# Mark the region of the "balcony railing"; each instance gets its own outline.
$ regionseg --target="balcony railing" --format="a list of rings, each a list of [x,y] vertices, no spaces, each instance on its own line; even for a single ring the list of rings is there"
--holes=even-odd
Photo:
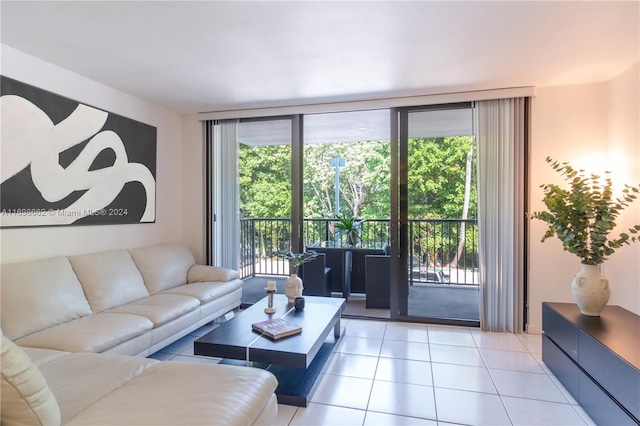
[[[452,219],[410,219],[408,224],[410,245],[409,250],[410,267],[409,276],[410,284],[434,284],[478,285],[477,271],[478,253],[477,221],[473,219],[466,220]],[[258,275],[289,275],[288,262],[274,256],[277,251],[289,250],[291,221],[284,218],[255,218],[241,220],[241,249],[239,266],[242,278]],[[306,245],[316,242],[328,241],[338,238],[344,239],[334,233],[334,218],[304,219],[303,236]],[[360,226],[360,238],[363,243],[389,241],[389,219],[365,219]],[[464,232],[464,239],[460,238]]]

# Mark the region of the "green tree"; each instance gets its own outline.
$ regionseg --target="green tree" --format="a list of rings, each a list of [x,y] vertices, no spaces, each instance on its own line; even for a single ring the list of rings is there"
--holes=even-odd
[[[322,144],[310,145],[305,147],[304,182],[305,217],[333,217],[335,210],[335,170],[330,164],[331,158],[336,157],[346,158],[346,166],[340,169],[340,209],[342,213],[348,213],[356,217],[389,217],[389,141],[363,141],[357,142]]]
[[[239,151],[239,170],[240,208],[242,217],[259,218],[290,217],[291,194],[290,163],[291,149],[289,145],[254,147],[241,144]]]
[[[465,181],[467,169],[467,156],[473,144],[472,138],[468,136],[428,138],[414,138],[409,140],[408,175],[409,212],[410,218],[462,218],[465,195]],[[474,218],[477,204],[477,197],[475,189],[475,174],[472,174],[469,198],[469,217]],[[471,162],[475,165],[475,156]]]

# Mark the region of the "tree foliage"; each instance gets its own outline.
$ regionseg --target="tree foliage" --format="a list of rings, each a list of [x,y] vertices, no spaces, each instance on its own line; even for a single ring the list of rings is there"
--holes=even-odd
[[[334,200],[335,170],[330,164],[331,158],[338,156],[346,159],[346,166],[340,169],[340,213],[360,218],[388,218],[390,214],[390,141],[351,142],[304,145],[304,156],[303,211],[306,218],[334,218]],[[471,137],[415,138],[409,140],[408,174],[409,214],[410,218],[461,218],[463,209],[467,155],[473,143]],[[291,187],[290,170],[290,147],[286,145],[258,147],[240,146],[240,197],[241,211],[244,217],[288,217],[290,213]],[[474,173],[472,179],[469,207],[469,218],[475,218],[477,200]]]
[[[284,145],[257,147],[252,147],[241,144],[239,152],[239,175],[240,197],[240,209],[243,217],[263,218],[290,217],[291,194],[290,173],[290,165],[291,149],[289,145]]]

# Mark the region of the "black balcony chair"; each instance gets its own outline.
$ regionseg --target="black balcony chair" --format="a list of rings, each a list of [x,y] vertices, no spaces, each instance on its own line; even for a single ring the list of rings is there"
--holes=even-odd
[[[325,266],[325,255],[319,252],[317,257],[311,261],[300,266],[299,274],[303,281],[303,295],[316,296],[331,297],[331,268]]]
[[[389,247],[385,246],[384,255],[365,255],[365,276],[366,296],[365,307],[368,309],[372,308],[385,309],[390,309],[390,254]]]

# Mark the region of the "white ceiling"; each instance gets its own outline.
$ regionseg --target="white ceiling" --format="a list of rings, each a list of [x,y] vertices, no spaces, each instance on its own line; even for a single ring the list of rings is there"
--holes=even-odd
[[[511,87],[560,85],[606,81],[639,61],[640,2],[540,1],[531,2],[349,1],[137,1],[10,2],[1,1],[1,43],[143,99],[183,113],[443,93]]]

